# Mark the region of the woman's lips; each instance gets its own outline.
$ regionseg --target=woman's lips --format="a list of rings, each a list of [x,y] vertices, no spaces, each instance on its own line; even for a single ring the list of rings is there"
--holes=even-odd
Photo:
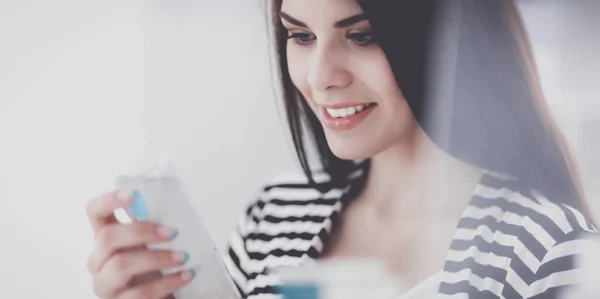
[[[348,107],[359,106],[357,105],[340,105],[324,107],[321,107],[321,112],[323,116],[323,122],[326,127],[332,130],[337,131],[342,131],[349,130],[355,127],[361,123],[364,119],[370,115],[373,110],[377,105],[373,103],[370,103],[360,111],[356,111],[353,115],[342,117],[335,117],[330,114],[326,109],[340,109],[336,107],[345,108],[343,107]]]

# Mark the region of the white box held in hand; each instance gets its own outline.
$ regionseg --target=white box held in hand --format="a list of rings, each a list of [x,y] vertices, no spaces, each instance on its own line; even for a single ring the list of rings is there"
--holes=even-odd
[[[167,160],[145,164],[151,166],[134,173],[126,175],[121,175],[116,178],[116,189],[133,193],[134,194],[132,203],[127,212],[132,217],[132,221],[152,221],[176,229],[177,235],[172,242],[148,245],[149,249],[157,249],[180,250],[189,254],[189,259],[184,267],[165,270],[163,274],[169,274],[180,270],[194,268],[196,277],[187,285],[173,295],[178,299],[237,299],[241,297],[223,262],[222,258],[207,230],[191,204],[189,198],[176,174],[174,169]]]

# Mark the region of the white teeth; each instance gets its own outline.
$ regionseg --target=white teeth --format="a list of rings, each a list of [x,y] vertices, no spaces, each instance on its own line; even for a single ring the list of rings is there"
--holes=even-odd
[[[355,107],[349,107],[346,109],[347,111],[348,116],[354,115],[356,112]]]
[[[364,105],[359,105],[345,108],[337,109],[331,109],[327,108],[326,110],[328,114],[332,117],[337,118],[341,118],[351,116],[359,112],[363,111],[366,107],[370,105],[371,104],[366,104]]]

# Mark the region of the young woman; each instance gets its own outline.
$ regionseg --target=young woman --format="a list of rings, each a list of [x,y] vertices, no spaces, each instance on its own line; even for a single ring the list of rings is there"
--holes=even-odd
[[[372,258],[384,261],[403,284],[403,292],[421,284],[421,296],[440,294],[458,298],[555,298],[564,288],[578,283],[579,275],[573,260],[585,245],[585,235],[598,233],[589,217],[574,164],[545,107],[526,34],[513,1],[458,1],[447,7],[443,1],[309,0],[272,0],[272,11],[281,77],[289,125],[305,175],[277,177],[264,187],[258,199],[249,206],[232,237],[226,263],[241,292],[248,298],[277,298],[277,279],[272,272],[283,266],[299,266],[311,261],[330,258]],[[146,273],[178,265],[182,256],[168,251],[145,251],[143,244],[169,241],[170,230],[151,223],[117,224],[111,211],[128,204],[112,192],[91,202],[88,211],[99,243],[88,264],[95,279],[95,292],[102,298],[164,298],[194,277],[190,271],[151,279]],[[303,132],[308,132],[320,163],[320,168],[309,167],[308,147]],[[456,40],[444,41],[444,34],[456,33]],[[434,68],[436,58],[439,66],[449,62],[450,68]],[[451,76],[442,76],[449,69],[456,70]]]

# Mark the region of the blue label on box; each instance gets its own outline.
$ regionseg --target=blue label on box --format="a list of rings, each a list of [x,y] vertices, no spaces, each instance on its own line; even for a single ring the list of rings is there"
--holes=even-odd
[[[130,206],[129,209],[132,215],[137,218],[142,218],[147,217],[151,214],[150,213],[143,197],[140,192],[136,191],[133,194],[133,201]]]

